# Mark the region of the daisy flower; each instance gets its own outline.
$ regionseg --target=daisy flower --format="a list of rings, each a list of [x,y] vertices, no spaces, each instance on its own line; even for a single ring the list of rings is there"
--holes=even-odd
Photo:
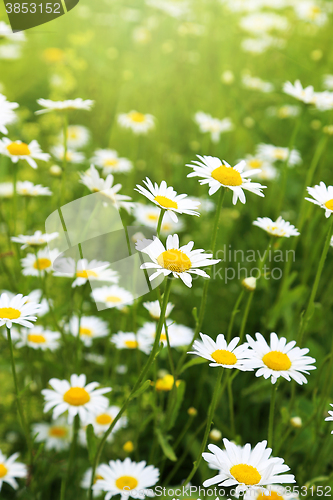
[[[260,172],[260,169],[254,169],[251,171],[243,172],[245,165],[244,161],[238,163],[235,167],[231,167],[227,162],[223,161],[216,157],[208,156],[204,156],[196,155],[202,161],[193,161],[194,165],[189,164],[187,165],[195,170],[186,177],[199,177],[203,178],[198,182],[202,185],[207,184],[209,185],[209,195],[213,195],[221,187],[227,187],[233,191],[233,204],[236,204],[239,198],[242,203],[246,202],[244,191],[244,189],[263,197],[262,189],[266,187],[258,183],[251,182],[250,176],[254,175]]]
[[[85,473],[80,484],[80,487],[87,490],[90,489],[92,474],[93,470],[90,467]],[[103,477],[101,473],[101,469],[100,469],[103,464],[99,464],[96,470],[94,484],[96,484],[97,480],[99,480],[103,479]],[[98,497],[101,495],[101,491],[93,491],[93,495],[94,497]]]
[[[83,163],[85,160],[85,155],[72,149],[72,150],[68,148],[66,152],[66,161],[70,163],[77,164]],[[54,157],[60,161],[64,161],[64,146],[62,145],[56,145],[51,148],[51,152]]]
[[[170,345],[172,347],[177,347],[188,346],[192,340],[194,335],[194,331],[190,328],[186,326],[174,323],[169,320],[167,323],[168,333]],[[137,336],[142,337],[149,339],[152,345],[156,336],[156,322],[146,322],[142,327],[138,329]],[[165,329],[164,325],[160,336],[160,340],[165,346],[167,343],[167,339]]]
[[[329,416],[325,418],[325,421],[333,421],[333,411],[331,410],[328,411]],[[333,407],[333,404],[330,404],[331,407]],[[333,434],[333,430],[332,429],[331,434]]]
[[[151,339],[131,332],[124,332],[120,331],[116,334],[114,334],[110,340],[116,347],[118,349],[138,349],[146,354],[150,353],[152,345]]]
[[[252,224],[259,227],[265,231],[270,235],[276,237],[285,237],[289,238],[291,236],[297,236],[300,234],[294,225],[290,224],[289,222],[284,220],[280,215],[274,223],[270,218],[266,217],[258,217],[256,221]]]
[[[93,299],[97,302],[105,304],[108,308],[112,308],[123,309],[125,306],[132,305],[134,299],[132,294],[123,288],[114,285],[110,286],[105,286],[98,288],[94,288],[91,295]]]
[[[323,83],[324,87],[328,90],[333,90],[333,75],[331,74],[325,74],[327,75],[323,75]]]
[[[245,171],[257,170],[260,169],[260,171],[255,174],[255,178],[256,177],[262,180],[271,180],[275,179],[278,175],[278,171],[271,162],[266,159],[264,159],[259,155],[256,156],[248,155],[243,159],[245,162]]]
[[[28,181],[18,181],[17,184],[17,193],[22,196],[50,196],[53,194],[52,193],[48,187],[45,187],[41,185],[34,185],[32,182]]]
[[[207,335],[200,333],[202,341],[196,340],[193,345],[194,351],[189,352],[188,354],[194,354],[204,358],[212,362],[208,365],[215,367],[221,366],[225,368],[236,368],[242,371],[248,371],[253,369],[249,360],[248,349],[247,344],[243,344],[237,347],[236,347],[240,339],[239,337],[234,337],[228,345],[223,334],[218,334],[216,341],[215,341]]]
[[[143,305],[148,311],[150,315],[154,320],[158,321],[160,317],[161,311],[161,309],[160,304],[158,300],[150,302],[144,302]],[[168,303],[166,308],[165,317],[166,318],[168,318],[174,307],[174,304],[170,303]]]
[[[160,207],[153,205],[154,206],[145,205],[140,203],[136,203],[134,213],[137,223],[156,229],[158,222],[160,214]],[[173,232],[183,230],[184,225],[182,221],[178,219],[177,224],[171,217],[169,212],[165,212],[161,226],[161,235],[167,235]]]
[[[159,470],[151,465],[147,466],[145,461],[138,462],[133,462],[128,457],[122,462],[119,460],[111,460],[108,465],[101,465],[99,470],[104,479],[98,479],[96,483],[93,487],[93,491],[106,492],[105,500],[110,500],[111,497],[120,494],[122,500],[128,500],[129,496],[136,498],[143,498],[146,496],[154,496],[153,491],[146,489],[155,485],[159,478]]]
[[[131,129],[134,133],[138,135],[143,134],[147,134],[149,130],[153,129],[155,126],[155,119],[153,115],[149,114],[144,114],[134,110],[133,110],[128,113],[123,113],[118,115],[118,124],[124,128]]]
[[[124,195],[117,194],[122,187],[121,183],[113,185],[114,179],[113,175],[111,174],[108,175],[105,180],[101,176],[100,178],[98,171],[92,164],[89,169],[85,172],[80,174],[81,179],[80,182],[86,186],[92,192],[100,192],[108,198],[113,204],[117,208],[124,208],[129,214],[134,206],[134,203],[131,203],[131,197]]]
[[[21,249],[27,248],[28,246],[35,247],[41,246],[53,240],[59,236],[58,232],[48,234],[46,233],[44,234],[40,231],[35,231],[34,235],[20,235],[17,237],[13,237],[10,239],[14,242],[22,244]]]
[[[38,317],[42,317],[43,316],[49,312],[49,305],[47,299],[42,299],[42,295],[43,293],[41,289],[37,289],[32,291],[31,291],[28,295],[24,297],[25,301],[25,303],[32,303],[39,304],[40,309],[39,309],[38,313]],[[5,291],[5,292],[8,296],[9,300],[15,297],[15,294],[9,291]]]
[[[12,141],[5,137],[0,140],[0,154],[10,157],[11,161],[16,164],[20,160],[26,160],[32,168],[37,169],[37,164],[35,160],[47,161],[50,159],[50,155],[47,153],[43,153],[37,141],[34,140],[28,144],[24,143],[20,141]]]
[[[318,26],[322,26],[327,22],[328,18],[327,12],[324,10],[324,6],[326,6],[326,1],[323,5],[317,1],[309,0],[302,0],[302,2],[296,2],[293,7],[298,18],[304,21],[312,23]]]
[[[165,374],[162,378],[158,378],[156,381],[155,386],[155,390],[159,392],[167,392],[171,391],[174,385],[174,379],[173,375],[169,374]],[[176,384],[177,388],[179,386],[181,382],[180,380],[176,380]]]
[[[108,407],[108,399],[102,395],[113,390],[109,387],[97,389],[99,382],[93,382],[86,385],[86,376],[83,374],[79,375],[73,374],[70,378],[70,382],[53,378],[49,381],[49,385],[55,390],[45,389],[41,391],[45,399],[44,414],[53,408],[53,419],[56,419],[68,410],[68,423],[71,424],[78,413],[82,423],[86,422],[92,414],[103,410]]]
[[[208,449],[213,453],[203,453],[203,457],[210,467],[219,470],[219,474],[203,483],[203,487],[208,487],[214,484],[227,487],[236,486],[236,494],[248,490],[257,490],[269,485],[279,483],[283,484],[296,482],[292,474],[282,474],[289,470],[288,466],[284,464],[284,460],[281,458],[270,457],[272,450],[266,447],[267,441],[260,442],[252,449],[249,443],[242,447],[232,443],[224,437],[223,442],[226,450],[222,450],[214,444],[208,445]]]
[[[257,90],[262,92],[265,93],[269,93],[274,91],[274,85],[269,82],[265,81],[258,77],[251,76],[250,74],[244,74],[242,77],[242,82],[245,87],[253,90]]]
[[[53,263],[59,254],[59,252],[56,248],[50,251],[46,248],[38,251],[37,256],[33,253],[29,253],[21,260],[22,268],[23,266],[22,273],[25,276],[39,276],[39,275],[43,276],[47,273],[53,272]]]
[[[140,251],[148,255],[152,262],[146,262],[140,266],[140,269],[156,269],[158,270],[149,277],[150,282],[160,275],[168,276],[172,273],[173,277],[181,279],[187,287],[192,287],[192,278],[191,274],[193,274],[208,278],[210,277],[206,272],[198,268],[217,264],[221,259],[212,259],[213,254],[205,254],[203,249],[192,250],[194,243],[193,241],[179,248],[179,237],[176,235],[169,235],[167,239],[165,248],[161,241],[155,236],[153,240],[142,240],[137,243],[136,248]]]
[[[35,325],[30,329],[22,329],[20,335],[20,341],[16,345],[17,349],[26,346],[30,347],[34,349],[49,350],[53,351],[59,348],[60,333],[51,331],[46,329],[39,325]]]
[[[0,197],[3,198],[9,198],[13,196],[14,189],[13,188],[13,183],[11,182],[3,182],[5,183],[0,183]]]
[[[15,112],[13,111],[19,107],[18,103],[12,102],[14,103],[9,102],[5,96],[1,94],[0,95],[0,131],[1,133],[6,135],[8,134],[7,125],[9,125],[15,122],[17,118]]]
[[[204,133],[208,132],[211,134],[211,138],[212,142],[217,143],[220,139],[220,134],[233,130],[234,126],[229,118],[222,119],[214,118],[210,115],[200,111],[195,114],[194,119],[195,123],[199,126],[200,132]]]
[[[105,321],[97,317],[91,316],[82,316],[79,322],[78,316],[73,316],[70,320],[66,330],[70,332],[73,336],[77,337],[78,333],[79,333],[81,339],[86,347],[90,347],[94,338],[101,338],[107,336],[109,332],[108,325]]]
[[[67,144],[69,148],[75,150],[82,147],[86,146],[88,143],[90,138],[90,134],[89,130],[85,127],[80,125],[69,125],[67,128]],[[59,136],[59,141],[62,145],[64,141],[64,135],[62,130]]]
[[[10,485],[13,489],[18,489],[18,484],[15,478],[25,478],[27,475],[27,467],[23,463],[15,462],[19,455],[19,453],[15,453],[8,458],[0,452],[0,491],[4,482]]]
[[[250,349],[249,355],[254,367],[259,369],[255,372],[257,377],[262,376],[267,380],[270,376],[272,384],[276,383],[277,379],[281,376],[289,381],[293,379],[299,384],[307,383],[307,380],[302,373],[309,374],[309,370],[313,370],[317,368],[311,364],[317,360],[305,355],[309,352],[308,348],[293,347],[296,345],[296,341],[287,342],[286,338],[282,337],[279,339],[275,332],[270,333],[270,345],[268,345],[265,339],[260,333],[256,333],[256,341],[248,335],[246,336]]]
[[[160,187],[156,182],[154,186],[148,177],[143,182],[147,188],[147,189],[137,184],[137,189],[134,189],[146,197],[156,205],[162,209],[167,211],[174,222],[178,221],[176,213],[182,214],[182,213],[199,216],[200,214],[195,211],[199,206],[200,204],[188,198],[186,194],[177,195],[177,192],[170,186],[168,187],[165,181],[161,181]]]
[[[313,187],[307,187],[307,191],[313,198],[305,198],[306,200],[311,202],[319,206],[325,210],[325,214],[326,218],[330,217],[330,216],[333,211],[333,186],[326,186],[324,182],[320,182],[320,184]]]
[[[300,164],[302,161],[299,151],[294,149],[289,152],[289,148],[277,147],[273,145],[265,144],[259,144],[257,147],[257,154],[261,156],[264,159],[271,162],[282,161],[288,161],[288,166],[294,166]]]
[[[90,111],[95,101],[89,100],[84,100],[81,98],[77,98],[73,100],[53,101],[49,99],[44,99],[42,98],[37,100],[37,103],[44,109],[36,111],[35,114],[41,114],[56,111],[84,110]]]
[[[121,408],[117,406],[110,406],[102,411],[104,412],[99,412],[92,416],[91,417],[87,424],[91,423],[93,425],[95,434],[98,437],[102,437],[118,414]],[[113,438],[112,434],[127,425],[127,418],[124,416],[118,420],[109,437]]]
[[[24,326],[28,328],[34,327],[32,323],[36,321],[37,317],[34,315],[38,312],[41,306],[33,302],[28,302],[26,297],[21,294],[16,295],[10,299],[6,293],[2,293],[0,297],[0,327],[4,325],[8,328],[11,328],[13,323]]]
[[[275,485],[271,485],[263,491],[257,490],[258,491],[249,490],[245,492],[244,496],[244,500],[299,500],[299,495],[295,492],[288,492],[283,486]]]
[[[94,153],[94,155],[90,161],[98,167],[103,168],[103,175],[107,175],[111,173],[126,173],[132,170],[133,166],[132,162],[125,158],[119,158],[118,154],[115,150],[107,149],[97,149]]]
[[[81,259],[77,262],[71,258],[62,258],[57,261],[57,267],[58,271],[54,273],[54,276],[61,277],[75,277],[72,287],[85,285],[89,281],[106,281],[114,283],[118,283],[118,273],[109,268],[110,263],[101,261],[93,260],[89,262],[87,259]]]
[[[36,423],[32,425],[32,436],[36,436],[35,439],[36,442],[45,442],[45,449],[50,450],[61,451],[66,450],[69,448],[72,437],[72,428],[68,424],[66,418],[63,416],[51,423]]]
[[[307,104],[309,104],[313,103],[314,97],[314,90],[313,86],[309,86],[305,88],[304,89],[300,81],[301,80],[296,80],[294,84],[293,85],[290,81],[284,83],[283,88],[283,92]]]
[[[299,116],[301,109],[300,111],[300,106],[296,105],[283,105],[279,107],[275,107],[273,106],[268,108],[267,111],[267,115],[270,116],[275,116],[281,119],[292,118],[298,116]]]

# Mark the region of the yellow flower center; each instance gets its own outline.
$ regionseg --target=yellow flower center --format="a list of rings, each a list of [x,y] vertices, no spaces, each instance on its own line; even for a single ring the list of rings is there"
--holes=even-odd
[[[111,166],[109,167],[116,166],[118,164],[118,160],[116,159],[106,159],[104,162],[104,166]]]
[[[160,341],[166,341],[167,339],[166,334],[164,333],[162,333],[160,337]]]
[[[129,114],[129,118],[134,122],[141,123],[145,121],[145,115],[139,112],[133,112]]]
[[[48,433],[49,435],[49,436],[62,439],[66,437],[68,432],[66,428],[54,426],[50,428]]]
[[[44,59],[48,62],[58,62],[62,60],[64,56],[64,54],[62,50],[57,48],[49,48],[44,50],[43,55]]]
[[[92,336],[92,330],[88,328],[84,327],[80,327],[79,331],[80,335]]]
[[[88,392],[83,388],[79,387],[72,387],[64,394],[63,398],[65,402],[73,406],[81,406],[89,402],[90,400],[90,396]]]
[[[239,172],[231,167],[228,167],[224,165],[222,165],[217,168],[213,170],[211,174],[212,178],[216,180],[222,184],[222,185],[229,186],[238,186],[242,185],[243,181],[241,176]]]
[[[11,156],[27,156],[31,154],[30,150],[27,144],[25,143],[12,142],[12,143],[7,146],[7,149]]]
[[[8,471],[7,467],[3,464],[0,464],[0,478],[2,478],[6,476]]]
[[[249,160],[248,164],[250,167],[251,168],[256,169],[261,167],[263,162],[261,161],[263,160],[255,159],[251,159],[253,160]]]
[[[250,485],[255,485],[259,483],[261,479],[261,475],[255,467],[245,464],[238,464],[231,467],[230,472],[233,477],[241,484]]]
[[[231,352],[227,350],[218,349],[211,354],[211,356],[217,363],[225,365],[233,365],[237,363],[237,358],[234,353]]]
[[[157,261],[159,265],[168,270],[179,273],[184,272],[190,269],[192,264],[190,259],[185,253],[180,250],[176,249],[172,249],[163,252],[158,256]]]
[[[158,195],[153,199],[158,203],[162,206],[162,207],[167,209],[172,208],[176,209],[178,208],[178,204],[174,201],[166,197]]]
[[[327,209],[332,210],[333,210],[333,199],[332,199],[328,201],[324,204]]]
[[[314,7],[311,7],[309,14],[310,14],[310,18],[315,19],[320,13],[321,15],[321,11],[320,7],[316,6],[312,6]]]
[[[17,319],[21,316],[21,312],[18,310],[10,307],[6,307],[4,308],[0,308],[0,318],[2,319],[6,319],[13,320]]]
[[[147,217],[149,220],[156,221],[158,220],[158,216],[153,214],[148,214]]]
[[[39,258],[34,262],[33,266],[35,269],[44,270],[50,267],[52,263],[51,260],[50,260],[46,258]]]
[[[45,343],[46,341],[45,337],[43,335],[35,334],[28,334],[27,338],[29,342],[40,344],[38,343]]]
[[[276,159],[280,160],[284,160],[286,158],[286,154],[284,150],[280,149],[276,149],[273,154]]]
[[[116,296],[109,296],[106,298],[106,302],[118,303],[122,301],[121,298],[120,298]]]
[[[79,278],[83,278],[88,279],[90,277],[98,277],[98,274],[95,272],[91,270],[81,270],[76,272],[76,276]]]
[[[102,480],[104,479],[103,476],[99,475],[96,475],[94,479],[94,483],[95,485],[98,480]]]
[[[96,417],[96,422],[101,425],[107,425],[112,423],[113,419],[111,416],[105,413],[103,414],[101,414]]]
[[[124,490],[124,491],[128,490],[132,490],[136,488],[138,484],[138,483],[137,479],[131,476],[122,476],[117,479],[115,483],[117,488],[120,490]]]
[[[282,371],[287,370],[290,368],[292,364],[287,354],[283,353],[279,351],[270,351],[270,352],[264,355],[262,359],[262,360],[268,368],[273,369],[271,370]]]
[[[257,496],[257,500],[283,500],[283,496],[282,496],[277,493],[273,491],[268,495],[263,494],[265,493],[260,493],[258,497]]]
[[[138,347],[138,342],[135,340],[127,340],[126,342],[125,340],[125,345],[130,349],[134,349]]]

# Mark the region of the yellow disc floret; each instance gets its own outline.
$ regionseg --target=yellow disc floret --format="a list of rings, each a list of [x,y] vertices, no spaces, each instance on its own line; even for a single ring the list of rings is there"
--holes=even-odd
[[[237,358],[234,353],[231,352],[227,350],[219,349],[211,353],[211,357],[218,363],[224,365],[233,365],[237,363]]]
[[[79,387],[72,387],[64,394],[63,398],[65,402],[73,406],[81,406],[89,402],[90,400],[90,396],[88,392],[83,388]]]
[[[46,258],[38,258],[34,263],[33,265],[34,269],[44,270],[50,267],[52,264],[51,260],[50,260]]]
[[[28,342],[36,343],[38,344],[47,342],[44,336],[39,334],[35,334],[31,333],[33,334],[28,334],[27,338]]]
[[[333,199],[329,200],[324,204],[325,206],[328,210],[332,210],[333,212]]]
[[[154,199],[156,202],[164,208],[167,209],[178,209],[178,203],[164,196],[157,195]]]
[[[125,345],[130,349],[134,349],[138,347],[138,342],[135,340],[127,340],[126,342],[125,340]]]
[[[270,352],[264,355],[262,359],[266,366],[271,369],[277,371],[283,371],[287,370],[291,367],[291,363],[290,359],[287,354],[283,353],[280,351],[270,351]]]
[[[176,249],[172,249],[163,252],[158,256],[157,261],[159,265],[168,270],[179,273],[184,272],[190,269],[192,264],[190,259],[185,253],[180,250]]]
[[[105,413],[101,414],[96,417],[96,423],[100,424],[101,425],[109,425],[112,423],[113,419],[109,414]]]
[[[121,476],[115,481],[116,487],[120,490],[126,491],[127,490],[132,490],[136,488],[138,484],[138,480],[135,478],[131,476]]]
[[[13,320],[17,319],[21,316],[21,312],[18,310],[14,308],[8,307],[3,307],[5,308],[0,308],[0,318],[2,319],[6,319]]]
[[[133,122],[142,123],[145,121],[145,115],[139,112],[131,112],[129,115],[129,117]]]
[[[7,146],[7,149],[11,156],[29,156],[31,153],[29,148],[27,144],[25,143],[13,142]]]
[[[243,184],[242,178],[239,172],[232,167],[228,167],[222,164],[221,166],[213,170],[211,173],[212,178],[218,181],[223,185],[228,186],[239,186]]]
[[[8,471],[7,467],[3,464],[0,464],[0,478],[2,478],[6,476]]]
[[[98,274],[95,272],[91,270],[81,270],[76,272],[76,277],[81,278],[89,279],[87,278],[91,277],[98,277]]]
[[[259,483],[261,479],[261,475],[256,468],[250,465],[244,464],[238,464],[231,467],[230,472],[233,477],[241,484],[250,485],[255,485]]]
[[[50,426],[49,433],[48,431],[49,436],[62,439],[66,437],[68,432],[66,428],[63,427],[53,426],[51,428]]]

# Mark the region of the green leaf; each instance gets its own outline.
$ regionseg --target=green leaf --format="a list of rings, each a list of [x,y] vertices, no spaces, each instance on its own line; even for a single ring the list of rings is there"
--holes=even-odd
[[[88,450],[89,460],[92,465],[96,454],[96,438],[94,433],[94,429],[92,424],[89,424],[86,429],[86,434]]]
[[[132,399],[131,400],[136,398],[142,394],[144,392],[151,386],[151,380],[146,380],[133,394],[130,399]]]
[[[184,381],[181,381],[178,387],[176,387],[176,401],[172,412],[170,418],[168,423],[167,421],[167,430],[171,430],[172,429],[174,425],[180,409],[183,399],[186,385]]]
[[[169,460],[173,461],[177,461],[177,458],[172,447],[171,446],[168,441],[169,437],[167,436],[168,437],[163,436],[163,435],[160,429],[156,429],[156,433],[157,435],[158,441],[162,449],[164,454]]]
[[[205,363],[207,363],[207,360],[203,358],[199,357],[197,357],[186,363],[182,368],[180,372],[180,374],[187,370],[189,368],[193,366]]]

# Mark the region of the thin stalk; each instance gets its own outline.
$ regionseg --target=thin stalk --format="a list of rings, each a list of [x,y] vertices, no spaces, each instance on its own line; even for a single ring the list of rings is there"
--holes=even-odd
[[[165,210],[163,209],[161,209],[158,221],[157,228],[157,235],[158,239],[160,237],[160,233],[163,219],[165,212]]]
[[[66,487],[68,486],[70,478],[71,477],[75,461],[75,456],[77,444],[78,433],[80,422],[79,415],[77,414],[74,419],[73,424],[73,431],[72,440],[69,459],[67,475],[66,482],[65,480],[63,485],[62,483],[61,494],[61,500],[65,500],[65,495]]]
[[[65,195],[65,181],[67,166],[67,153],[68,149],[67,144],[68,119],[68,117],[66,113],[64,113],[63,118],[63,146],[64,152],[63,150],[62,172],[62,177],[60,185],[59,202],[59,206],[62,206],[64,201]]]
[[[217,403],[220,390],[220,386],[222,378],[223,373],[224,369],[218,368],[219,372],[216,381],[212,398],[211,404],[209,408],[209,414],[208,412],[206,427],[203,440],[201,444],[200,451],[196,461],[194,462],[192,470],[189,475],[186,479],[183,484],[184,488],[190,482],[197,470],[200,464],[202,457],[202,453],[204,452],[207,442]]]
[[[274,420],[275,404],[277,387],[276,384],[272,384],[271,394],[270,407],[269,417],[268,438],[268,447],[272,448],[273,447],[274,437]]]
[[[241,324],[241,326],[239,334],[240,340],[239,342],[242,343],[245,331],[245,329],[249,313],[253,297],[254,293],[254,291],[250,291],[248,297],[245,308]]]
[[[227,336],[227,341],[229,344],[231,337],[234,321],[236,315],[239,311],[239,307],[243,297],[245,290],[243,287],[238,297],[232,312],[229,323],[228,327]]]
[[[228,396],[229,409],[230,425],[231,432],[232,436],[236,435],[235,425],[234,412],[233,393],[232,386],[231,371],[230,371],[227,378],[228,378],[227,384]]]

